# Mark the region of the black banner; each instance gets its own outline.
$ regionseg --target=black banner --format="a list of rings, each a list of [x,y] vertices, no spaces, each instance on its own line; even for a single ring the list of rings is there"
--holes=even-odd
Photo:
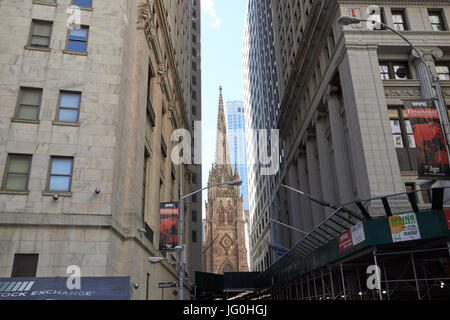
[[[418,172],[419,178],[426,179],[449,179],[450,173],[449,158],[445,139],[442,128],[438,111],[431,100],[421,100],[417,101],[404,101],[406,112],[405,117],[409,118],[413,130],[416,147],[418,166]]]
[[[179,214],[178,203],[160,203],[160,233],[159,250],[164,251],[171,250],[175,250],[175,248],[178,244],[178,230]]]

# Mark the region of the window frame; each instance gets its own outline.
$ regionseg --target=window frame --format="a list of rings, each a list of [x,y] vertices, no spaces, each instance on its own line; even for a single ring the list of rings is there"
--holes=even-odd
[[[386,66],[388,67],[388,71],[389,79],[384,79],[382,78],[383,81],[392,80],[403,81],[407,80],[411,80],[412,78],[410,65],[408,61],[400,60],[397,61],[393,60],[380,60],[379,62],[379,66]],[[407,75],[405,79],[397,79],[395,74],[394,67],[399,65],[403,63],[406,67]],[[381,73],[381,68],[380,71],[380,76],[385,73]]]
[[[392,24],[393,22],[394,28],[395,30],[401,32],[410,30],[407,16],[406,9],[404,8],[391,8]],[[396,26],[401,24],[394,21],[394,16],[398,15],[401,15],[402,17],[402,22],[403,30],[399,30]]]
[[[89,33],[90,27],[91,26],[85,25],[80,25],[81,29],[87,29],[87,34],[86,39],[85,41],[79,40],[70,40],[70,36],[71,30],[73,30],[76,28],[68,28],[66,40],[65,50],[63,50],[67,53],[74,54],[87,54],[88,52],[88,47],[89,37],[90,31]],[[86,44],[86,51],[74,51],[69,49],[69,45],[70,41],[83,42],[87,43]]]
[[[47,175],[46,192],[49,193],[54,193],[58,194],[63,193],[71,193],[72,184],[73,178],[74,161],[74,157],[68,156],[51,156],[50,159],[49,163],[49,167]],[[56,159],[72,160],[71,163],[71,169],[69,177],[69,186],[68,191],[54,190],[50,190],[51,178],[53,176],[59,176],[66,177],[69,175],[62,175],[58,174],[54,175],[51,174],[53,162]]]
[[[43,90],[42,88],[24,87],[20,87],[14,115],[13,119],[16,120],[22,121],[37,122],[39,121],[40,111],[42,104]],[[37,91],[40,92],[39,102],[37,114],[37,118],[32,120],[28,119],[23,119],[18,117],[20,112],[21,102],[23,94],[25,90],[33,91]],[[28,105],[26,106],[30,106],[32,105]]]
[[[13,260],[13,264],[11,272],[11,278],[18,278],[29,277],[33,278],[36,277],[37,272],[39,263],[39,254],[31,253],[33,254],[23,253],[15,253],[14,256]],[[33,272],[27,273],[26,274],[20,273],[21,269],[21,268],[17,264],[19,263],[19,259],[15,259],[19,257],[24,257],[26,256],[30,258],[34,258],[32,262],[33,262]],[[25,262],[29,262],[31,261],[27,261]]]
[[[447,67],[449,70],[448,76],[449,75],[450,77],[450,61],[444,61],[442,62],[436,62],[435,64],[436,70],[436,74],[437,74],[440,81],[450,81],[450,79],[444,80],[446,79],[440,79],[439,77],[440,73],[437,72],[437,67]]]
[[[432,31],[437,32],[448,31],[448,27],[446,21],[445,14],[442,8],[430,8],[427,10],[430,24],[431,28],[432,26]],[[434,25],[438,25],[436,24],[431,22],[431,16],[434,16],[432,15],[438,16],[438,17],[440,20],[440,25],[442,28],[442,30],[434,30],[433,27]]]
[[[28,192],[29,183],[31,170],[32,166],[32,155],[28,154],[18,154],[12,153],[7,155],[2,181],[1,188],[2,191],[21,192]],[[25,189],[21,190],[10,189],[6,189],[7,182],[8,178],[10,165],[12,158],[28,158],[29,161],[28,164],[27,172],[26,177],[26,182]]]
[[[78,6],[83,9],[92,9],[93,7],[93,1],[95,0],[90,0],[91,2],[91,6],[89,7],[84,6],[80,6],[81,5],[75,4],[75,1],[77,0],[72,0],[71,2],[71,6],[72,5]]]
[[[61,90],[60,90],[58,99],[58,103],[56,115],[56,120],[57,122],[66,123],[79,123],[80,113],[81,106],[82,92],[77,91]],[[79,96],[79,102],[78,109],[67,107],[61,107],[62,95],[64,94],[78,94]],[[76,110],[78,111],[77,117],[77,121],[68,121],[60,120],[60,113],[61,109]]]
[[[27,47],[45,49],[51,49],[51,42],[53,31],[53,21],[44,20],[40,19],[32,19],[30,27],[29,37],[28,38]],[[50,33],[48,37],[48,46],[44,46],[34,45],[32,43],[34,27],[36,23],[39,24],[46,24],[51,26],[50,31]],[[46,37],[44,36],[37,36],[40,37]]]

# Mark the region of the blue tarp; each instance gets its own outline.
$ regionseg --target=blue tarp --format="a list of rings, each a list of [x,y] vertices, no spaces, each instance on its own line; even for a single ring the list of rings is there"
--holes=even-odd
[[[68,277],[54,277],[50,278],[0,278],[0,300],[130,300],[130,277],[81,277],[81,284],[80,289],[69,289],[67,285]]]

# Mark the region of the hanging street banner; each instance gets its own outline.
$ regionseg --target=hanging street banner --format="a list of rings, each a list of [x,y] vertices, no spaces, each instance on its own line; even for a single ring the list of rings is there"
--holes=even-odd
[[[340,252],[344,252],[364,241],[365,241],[365,237],[363,224],[364,223],[360,222],[354,226],[346,232],[338,237],[338,241],[339,249]]]
[[[450,229],[450,209],[446,209],[444,210],[445,214],[445,217],[449,231]]]
[[[397,215],[389,217],[389,223],[392,236],[393,242],[399,242],[406,241],[417,240],[421,239],[421,236],[417,220],[415,213],[409,213],[407,214]]]
[[[50,277],[48,278],[0,278],[0,300],[130,300],[130,277],[80,277],[80,289],[69,289],[67,285],[68,277]]]
[[[178,243],[179,214],[178,203],[160,203],[160,233],[159,250],[164,251],[169,251],[174,250]]]
[[[412,101],[404,100],[406,111],[405,117],[409,119],[414,135],[418,165],[419,179],[441,179],[446,180],[450,179],[450,169],[448,151],[441,124],[438,111],[431,100],[424,100]]]

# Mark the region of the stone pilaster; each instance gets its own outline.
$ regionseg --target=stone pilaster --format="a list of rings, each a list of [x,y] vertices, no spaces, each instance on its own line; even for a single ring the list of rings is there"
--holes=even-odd
[[[350,163],[344,125],[342,117],[340,113],[340,102],[338,96],[332,92],[327,98],[328,107],[334,154],[334,159],[336,172],[336,176],[340,205],[354,200],[354,187]]]
[[[306,144],[307,162],[309,182],[310,190],[310,194],[317,198],[321,199],[322,197],[321,185],[319,168],[317,159],[315,155],[316,143],[316,138],[313,136],[309,136]],[[312,221],[314,227],[321,223],[325,217],[325,213],[322,206],[315,203],[311,202],[312,214]]]
[[[322,200],[336,204],[337,202],[337,197],[335,185],[335,179],[334,175],[332,162],[332,158],[329,146],[329,142],[326,135],[327,123],[325,116],[319,115],[317,120],[316,127],[317,144],[318,150],[318,154],[320,169],[320,173],[322,196]],[[335,210],[324,208],[324,212],[328,215],[332,213]]]
[[[289,211],[289,220],[291,226],[301,230],[301,210],[300,199],[301,195],[291,190],[285,190],[287,191]],[[289,165],[287,180],[288,186],[298,190],[299,188],[298,181],[297,164],[296,160]],[[290,232],[291,238],[291,242],[294,244],[298,242],[304,235],[298,231],[291,229]]]
[[[305,150],[300,150],[297,160],[299,189],[304,192],[309,194],[310,192],[308,172],[307,165],[307,158]],[[310,232],[313,228],[311,201],[304,197],[300,197],[300,207],[301,227],[300,229],[306,232]]]
[[[432,84],[432,80],[430,78],[430,74],[427,69],[431,70],[434,75],[435,71],[435,64],[434,59],[442,57],[443,53],[441,49],[434,47],[432,48],[428,48],[420,49],[423,54],[424,59],[428,65],[425,64],[415,51],[413,51],[413,56],[415,59],[415,64],[417,75],[421,83],[421,92],[422,98],[426,99],[430,99],[436,97],[435,91]]]

